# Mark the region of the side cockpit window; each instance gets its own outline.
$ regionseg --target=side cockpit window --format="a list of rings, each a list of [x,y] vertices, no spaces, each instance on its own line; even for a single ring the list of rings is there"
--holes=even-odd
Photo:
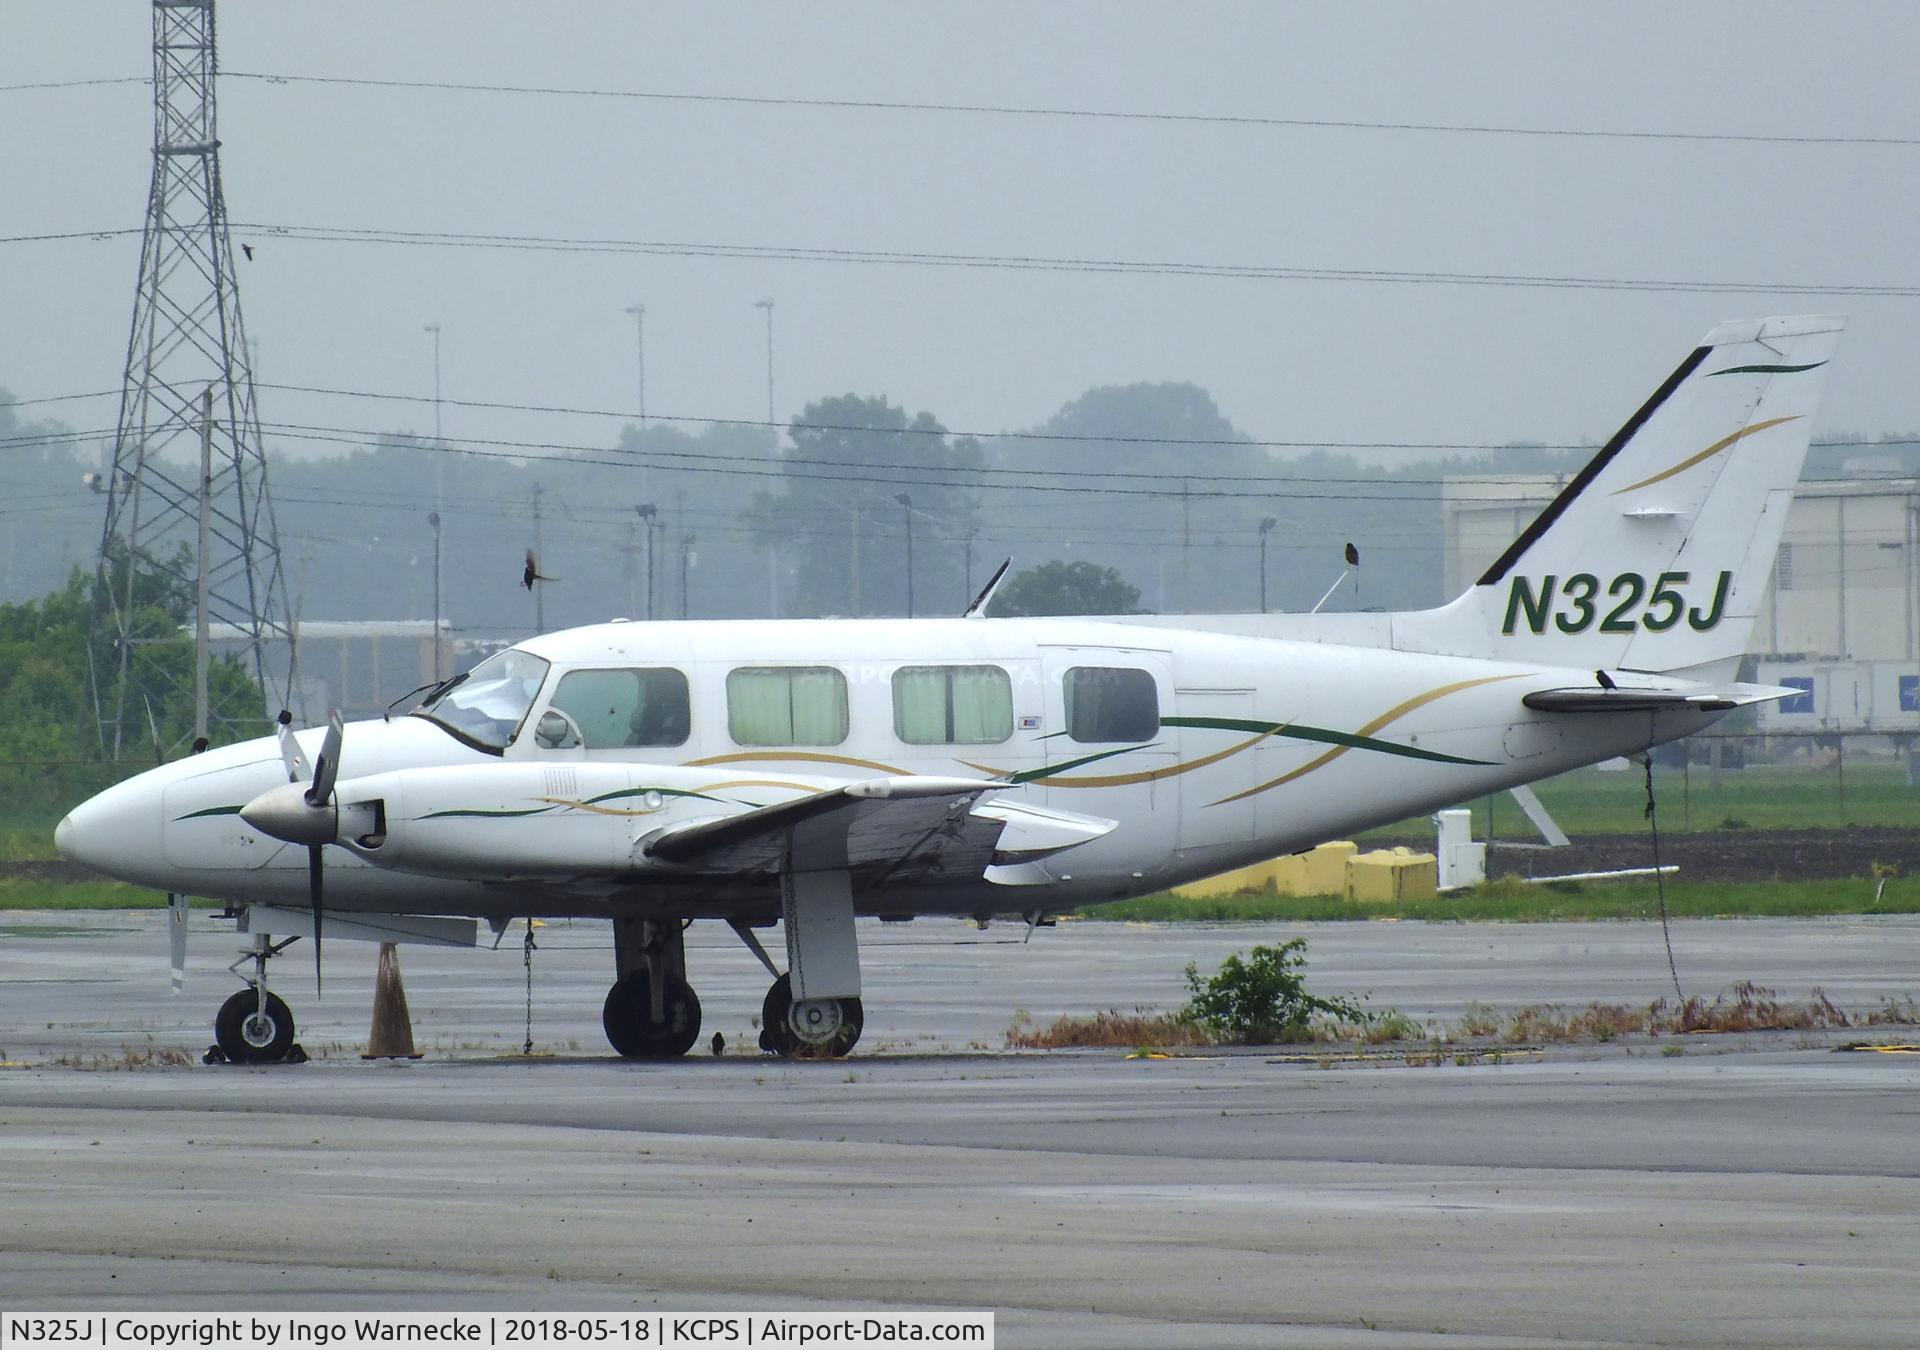
[[[548,671],[548,661],[518,649],[508,649],[492,656],[469,671],[448,681],[412,715],[435,722],[465,743],[497,755],[514,741]]]
[[[579,727],[585,749],[591,750],[684,745],[690,733],[690,703],[686,675],[673,668],[581,669],[568,672],[559,681],[549,706],[566,713]]]

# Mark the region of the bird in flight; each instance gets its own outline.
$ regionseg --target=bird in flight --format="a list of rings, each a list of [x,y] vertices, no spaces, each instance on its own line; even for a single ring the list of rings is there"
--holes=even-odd
[[[247,260],[251,261],[253,257],[253,248],[251,244],[243,242],[241,246],[244,255]]]
[[[552,581],[557,579],[539,573],[535,552],[528,548],[525,557],[525,564],[521,582],[522,586],[529,591],[533,589],[536,582]]]

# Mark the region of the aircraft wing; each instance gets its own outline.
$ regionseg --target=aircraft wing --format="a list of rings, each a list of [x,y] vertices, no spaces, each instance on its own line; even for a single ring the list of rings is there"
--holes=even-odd
[[[1589,686],[1540,690],[1522,696],[1522,704],[1536,711],[1578,713],[1680,710],[1703,712],[1723,712],[1742,706],[1791,697],[1804,691],[1785,687],[1738,683],[1716,687],[1698,684],[1647,686]]]
[[[1001,781],[898,775],[855,782],[791,801],[671,828],[646,842],[647,858],[704,873],[846,870],[877,872],[882,880],[977,879],[993,868],[1031,862],[1109,833],[1116,823],[1002,802],[976,809],[979,797],[1008,787]]]

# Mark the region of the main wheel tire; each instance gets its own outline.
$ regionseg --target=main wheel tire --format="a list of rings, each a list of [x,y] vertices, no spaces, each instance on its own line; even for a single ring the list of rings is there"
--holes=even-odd
[[[837,1027],[823,1039],[808,1039],[794,1024],[790,974],[783,974],[771,986],[763,1002],[760,1045],[763,1050],[790,1058],[837,1058],[847,1055],[858,1042],[863,1028],[863,1004],[858,997],[837,1000],[839,1019]]]
[[[651,985],[644,967],[621,977],[610,989],[603,1007],[603,1027],[611,1046],[625,1058],[669,1058],[685,1055],[698,1040],[701,1022],[701,1008],[696,994],[686,981],[669,975],[663,997],[664,1022],[655,1024],[652,1019]]]
[[[216,1015],[214,1031],[218,1047],[232,1063],[276,1063],[285,1060],[294,1043],[295,1023],[287,1004],[272,992],[266,993],[263,1012],[259,992],[249,987],[237,992],[224,1003]]]

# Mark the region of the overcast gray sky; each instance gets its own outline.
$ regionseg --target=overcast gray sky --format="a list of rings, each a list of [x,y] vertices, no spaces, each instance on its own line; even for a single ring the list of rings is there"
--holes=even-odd
[[[357,228],[825,249],[1670,281],[1722,285],[1913,286],[1919,87],[1911,3],[1357,4],[429,3],[223,4],[220,59],[226,72],[702,95],[973,104],[1235,117],[1718,135],[1909,139],[1893,145],[1485,134],[396,89],[224,77],[219,94],[227,209],[257,253],[239,272],[262,381],[424,395],[431,386],[429,323],[442,324],[446,396],[624,410],[635,403],[632,302],[646,303],[648,407],[656,416],[763,418],[766,402],[761,297],[776,299],[777,413],[832,392],[880,393],[967,431],[1029,427],[1092,384],[1184,378],[1205,386],[1240,428],[1268,440],[1469,441],[1604,438],[1715,321],[1765,312],[1846,312],[1852,321],[1822,420],[1824,432],[1919,428],[1920,303],[1915,298],[1260,279],[403,246],[278,238],[260,226]],[[129,84],[0,93],[0,236],[139,226],[150,176],[149,92]],[[138,264],[138,238],[0,246],[0,385],[28,399],[116,387]],[[0,85],[148,74],[150,10],[130,0],[0,0]],[[430,431],[429,410],[265,393],[268,419]],[[447,410],[447,432],[607,443],[613,424]],[[73,426],[110,424],[105,401],[56,409]]]

